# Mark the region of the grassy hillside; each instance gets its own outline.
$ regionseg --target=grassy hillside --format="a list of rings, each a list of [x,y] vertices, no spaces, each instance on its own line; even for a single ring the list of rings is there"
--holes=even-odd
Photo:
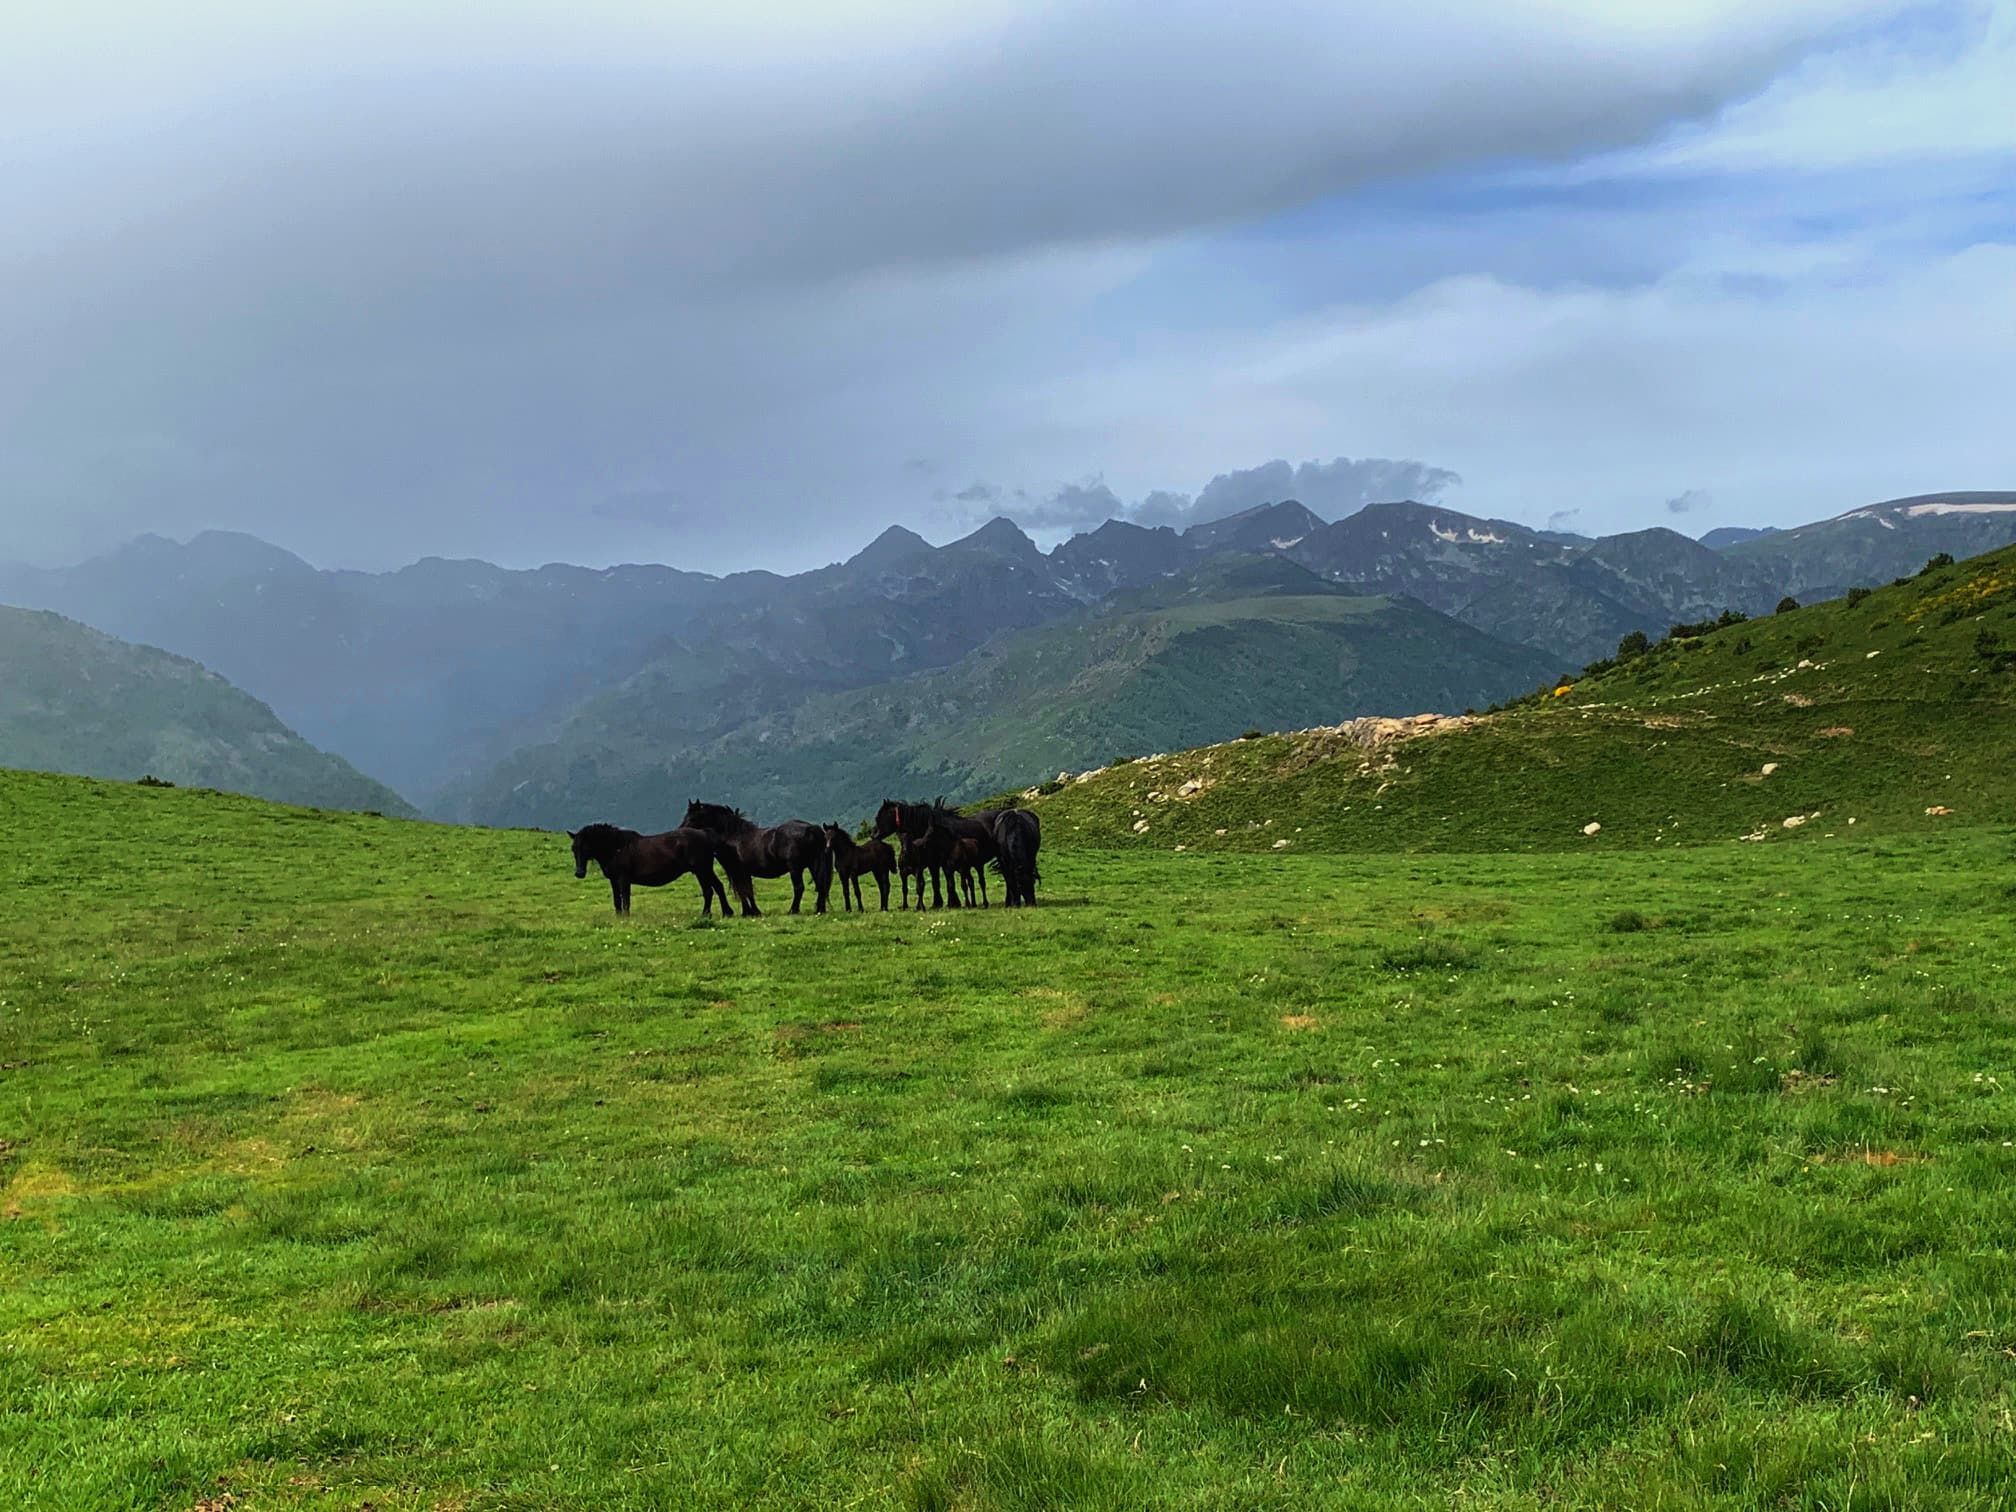
[[[1363,850],[1604,849],[1732,840],[1841,842],[1853,831],[1914,834],[1953,823],[2016,822],[2016,548],[1936,569],[1871,593],[1662,642],[1642,657],[1596,671],[1557,697],[1545,691],[1487,720],[1422,738],[1368,745],[1368,729],[1314,730],[1218,746],[1103,771],[1039,800],[1050,832],[1078,844],[1204,851],[1303,848]]]
[[[168,782],[216,787],[299,804],[409,814],[412,810],[391,790],[364,776],[342,759],[318,750],[279,721],[270,708],[194,662],[110,637],[58,615],[0,606],[0,766],[129,779],[150,775]]]
[[[0,775],[0,1385],[0,1505],[63,1508],[966,1508],[1989,1508],[2005,1505],[2016,1310],[2016,1094],[2008,837],[1980,827],[1805,845],[1484,857],[1111,855],[1052,840],[1043,908],[1027,913],[781,917],[694,928],[696,890],[644,895],[623,924],[550,835],[464,831],[83,781]]]
[[[1458,710],[1506,696],[1554,669],[1547,657],[1500,643],[1415,603],[1348,595],[1285,561],[1235,563],[1201,578],[1124,601],[1116,612],[998,638],[946,670],[810,699],[720,739],[684,750],[640,737],[598,740],[589,729],[507,763],[469,814],[486,822],[561,825],[600,815],[643,826],[682,809],[690,796],[715,796],[765,815],[857,818],[887,793],[946,793],[969,797],[1033,775],[1234,736],[1255,725],[1295,724],[1385,708]]]

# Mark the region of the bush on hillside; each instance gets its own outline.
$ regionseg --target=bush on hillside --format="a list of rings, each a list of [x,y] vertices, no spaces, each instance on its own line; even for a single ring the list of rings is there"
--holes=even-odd
[[[1859,604],[1870,597],[1873,590],[1865,586],[1855,586],[1848,590],[1846,596],[1846,602],[1851,607]]]
[[[1949,567],[1955,565],[1955,559],[1951,553],[1941,552],[1930,558],[1920,572],[1918,576],[1923,576],[1945,567]]]
[[[1749,618],[1745,613],[1731,609],[1726,609],[1714,619],[1690,623],[1675,624],[1669,630],[1667,638],[1674,641],[1698,638],[1717,630],[1745,622]]]
[[[1799,602],[1795,597],[1788,595],[1779,601],[1774,612],[1781,614],[1794,611],[1800,608]]]
[[[1648,652],[1651,644],[1648,636],[1644,630],[1632,630],[1620,640],[1616,654],[1616,661],[1621,662],[1637,659]]]

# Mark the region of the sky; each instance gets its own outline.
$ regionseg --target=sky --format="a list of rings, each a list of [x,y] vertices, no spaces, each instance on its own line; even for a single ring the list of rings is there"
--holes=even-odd
[[[792,570],[847,556],[891,522],[942,540],[1006,513],[1046,544],[1112,516],[1175,526],[1290,495],[1329,517],[1396,496],[1579,532],[1798,523],[1899,494],[2016,487],[2016,0],[1251,0],[747,0],[720,6],[661,0],[296,0],[284,7],[230,0],[0,0],[0,560],[70,562],[145,531],[248,530],[325,566],[391,567],[424,555]]]

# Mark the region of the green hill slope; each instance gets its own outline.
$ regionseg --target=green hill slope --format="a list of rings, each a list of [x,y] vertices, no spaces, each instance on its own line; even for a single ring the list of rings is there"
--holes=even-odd
[[[1047,772],[1234,736],[1251,726],[1297,724],[1386,707],[1464,709],[1530,686],[1555,669],[1542,654],[1505,645],[1414,602],[1357,596],[1333,589],[1292,563],[1248,561],[1195,583],[1141,595],[1111,613],[999,638],[947,669],[877,686],[816,697],[686,752],[605,739],[584,728],[512,760],[470,810],[485,823],[558,825],[591,813],[643,824],[681,809],[689,796],[715,796],[769,816],[858,817],[888,793],[943,793],[968,797]]]
[[[1383,720],[1233,743],[1093,773],[1038,801],[1050,833],[1065,843],[1217,849],[1512,849],[1650,846],[1747,838],[1772,841],[2016,819],[2016,547],[1858,596],[1661,642],[1636,659],[1597,669],[1558,696],[1534,696],[1483,720],[1416,727]]]
[[[55,614],[0,606],[0,766],[133,780],[147,774],[173,783],[220,788],[302,805],[410,814],[412,810],[397,794],[307,742],[278,720],[270,708],[194,662],[110,637]]]

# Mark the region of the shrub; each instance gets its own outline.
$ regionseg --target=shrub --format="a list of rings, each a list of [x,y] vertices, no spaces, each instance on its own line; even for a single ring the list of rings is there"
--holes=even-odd
[[[1949,567],[1955,565],[1955,559],[1951,553],[1941,552],[1930,558],[1920,571],[1919,576],[1924,576],[1945,567]]]
[[[1782,614],[1800,609],[1800,604],[1795,597],[1788,595],[1779,601],[1774,612]]]
[[[1621,639],[1617,649],[1616,660],[1620,662],[1633,660],[1646,654],[1650,648],[1650,640],[1644,630],[1633,630]]]
[[[1731,609],[1725,609],[1715,619],[1673,625],[1669,630],[1667,639],[1680,640],[1696,638],[1717,630],[1745,622],[1749,618],[1745,613]]]
[[[1241,741],[1262,738],[1265,732],[1257,728],[1250,728],[1243,732],[1239,737]]]
[[[1604,928],[1611,933],[1633,933],[1645,931],[1653,927],[1650,920],[1640,911],[1627,909],[1616,913],[1605,923]]]
[[[1851,607],[1859,604],[1869,597],[1873,590],[1865,586],[1855,586],[1848,590],[1846,596],[1846,602]]]
[[[160,779],[150,773],[137,780],[136,785],[144,787],[159,788],[172,788],[177,785],[171,781]]]

